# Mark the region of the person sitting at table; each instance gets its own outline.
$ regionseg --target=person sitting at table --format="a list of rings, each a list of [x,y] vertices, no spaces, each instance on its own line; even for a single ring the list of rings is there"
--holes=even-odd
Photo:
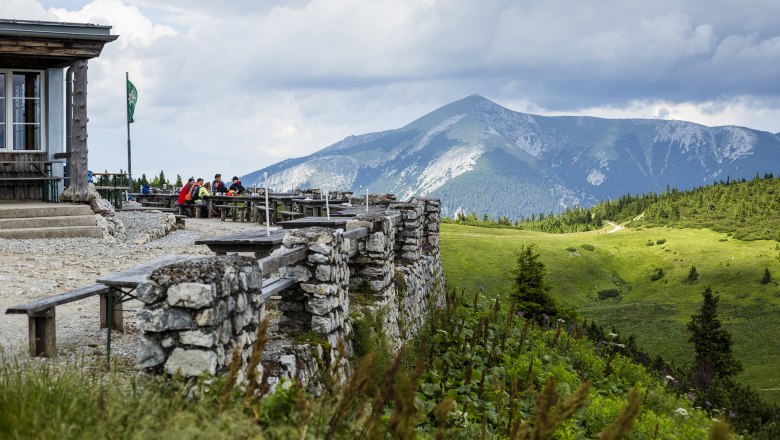
[[[141,190],[141,194],[142,194],[146,195],[151,194],[150,188],[148,183],[144,183],[142,186]]]
[[[196,187],[193,188],[193,192],[192,199],[195,205],[194,209],[201,211],[201,215],[207,215],[207,201],[203,198],[211,195],[210,190],[210,183],[206,182],[204,185],[202,178],[199,178],[196,183]]]
[[[229,188],[229,191],[233,191],[234,194],[243,194],[246,190],[242,185],[240,181],[236,175],[232,179],[232,184]]]
[[[185,185],[180,192],[177,200],[177,204],[179,208],[180,213],[185,210],[184,206],[186,202],[186,199],[189,194],[195,178],[190,177]]]
[[[217,173],[216,175],[215,173],[215,179],[212,183],[213,193],[217,194],[222,193],[227,193],[228,189],[224,182],[223,182],[221,178],[221,174]]]

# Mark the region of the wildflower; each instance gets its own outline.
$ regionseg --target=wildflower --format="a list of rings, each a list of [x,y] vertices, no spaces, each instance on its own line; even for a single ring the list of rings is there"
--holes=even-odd
[[[437,329],[437,333],[441,333],[442,334],[447,335],[447,331],[441,329]]]
[[[680,407],[675,410],[675,413],[681,416],[688,416],[688,414],[687,410],[681,407]]]
[[[611,332],[606,336],[610,336],[608,337],[615,339],[613,338],[617,338],[618,334]]]
[[[729,411],[728,416],[729,419],[731,419],[735,418],[735,413],[731,411]]]

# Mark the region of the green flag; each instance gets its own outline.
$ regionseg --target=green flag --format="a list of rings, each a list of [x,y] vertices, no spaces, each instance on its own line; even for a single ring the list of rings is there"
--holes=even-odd
[[[127,82],[127,103],[128,107],[127,111],[128,123],[133,123],[134,121],[133,117],[136,104],[138,97],[137,89],[135,87],[128,79]]]

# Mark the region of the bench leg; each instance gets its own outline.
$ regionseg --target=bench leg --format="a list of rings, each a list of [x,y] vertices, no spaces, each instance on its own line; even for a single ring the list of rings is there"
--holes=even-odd
[[[223,208],[220,208],[220,217],[223,222],[226,220],[226,215],[227,209]]]
[[[42,311],[28,315],[29,341],[29,352],[30,356],[35,357],[41,356],[46,357],[56,357],[56,337],[55,314],[55,308],[51,307]]]
[[[201,217],[201,210],[199,205],[196,205],[194,209],[195,209],[195,217],[196,219],[200,219]]]
[[[112,330],[124,331],[123,322],[123,310],[122,303],[116,303],[122,297],[115,293],[107,293],[109,294],[100,295],[100,328],[107,328],[107,300],[106,295],[110,294],[114,295],[114,302],[113,306],[114,312],[112,318]]]

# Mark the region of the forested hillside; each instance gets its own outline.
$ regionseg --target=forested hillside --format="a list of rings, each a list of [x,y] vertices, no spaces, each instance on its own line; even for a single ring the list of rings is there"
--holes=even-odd
[[[650,193],[642,195],[624,195],[618,199],[603,202],[589,209],[575,208],[556,215],[543,213],[512,222],[505,217],[491,218],[485,213],[480,217],[475,213],[468,215],[460,214],[454,222],[478,226],[505,227],[553,233],[581,232],[603,228],[606,219],[617,223],[631,222],[632,226],[668,226],[684,228],[708,228],[715,231],[733,234],[734,238],[744,240],[771,239],[780,241],[780,178],[768,173],[763,176],[756,175],[750,182],[745,179],[720,181],[685,192],[667,188],[662,194]]]

